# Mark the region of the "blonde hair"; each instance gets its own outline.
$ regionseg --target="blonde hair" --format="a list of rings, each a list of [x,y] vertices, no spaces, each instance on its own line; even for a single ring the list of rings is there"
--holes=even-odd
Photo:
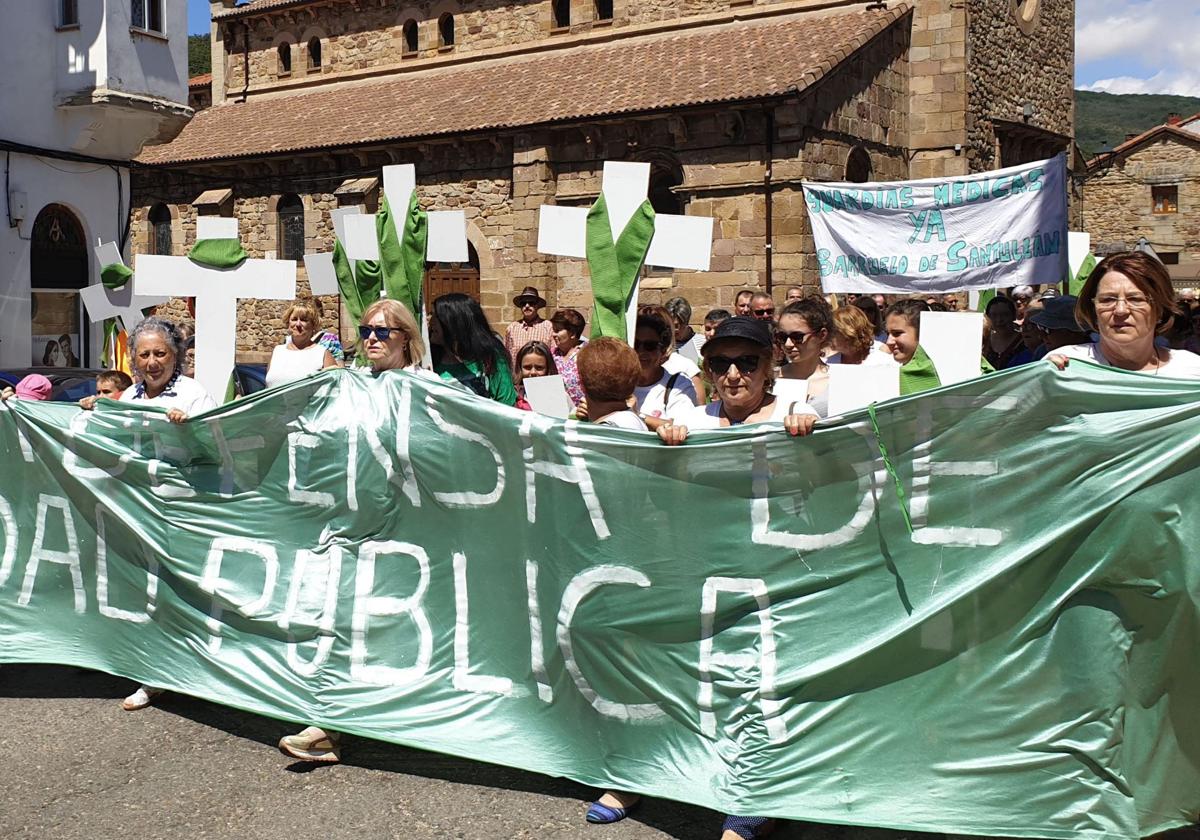
[[[299,314],[304,316],[313,326],[314,335],[320,331],[322,312],[320,304],[314,299],[298,299],[286,308],[282,316],[285,327],[293,315]]]
[[[418,364],[424,358],[425,348],[420,329],[415,319],[405,305],[396,299],[378,299],[368,307],[363,314],[361,321],[364,325],[377,314],[382,314],[389,327],[397,328],[404,332],[408,339],[406,347],[406,365]]]

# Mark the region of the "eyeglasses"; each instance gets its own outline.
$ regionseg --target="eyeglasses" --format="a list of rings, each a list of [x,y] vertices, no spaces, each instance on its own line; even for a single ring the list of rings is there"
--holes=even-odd
[[[761,317],[775,314],[775,310],[774,306],[769,308],[759,308],[751,309],[751,312],[756,316]]]
[[[794,346],[801,346],[812,333],[807,333],[799,331],[787,332],[780,331],[775,334],[775,340],[778,345],[783,346],[790,340]]]
[[[372,326],[360,325],[358,330],[361,341],[367,341],[373,335],[377,341],[389,341],[393,332],[403,332],[400,328],[396,328],[384,326]]]
[[[1095,300],[1095,306],[1097,310],[1111,310],[1116,308],[1119,303],[1123,301],[1129,310],[1143,310],[1149,308],[1150,304],[1150,300],[1146,297],[1141,295],[1132,295],[1124,297],[1113,295],[1098,296]]]
[[[632,344],[635,351],[641,353],[651,353],[660,352],[666,347],[662,343],[656,340],[648,340],[644,341],[636,341]]]
[[[754,373],[758,369],[761,359],[759,355],[744,355],[736,357],[714,355],[707,358],[707,364],[713,374],[719,376],[727,374],[731,366],[736,365],[739,371],[744,374]]]

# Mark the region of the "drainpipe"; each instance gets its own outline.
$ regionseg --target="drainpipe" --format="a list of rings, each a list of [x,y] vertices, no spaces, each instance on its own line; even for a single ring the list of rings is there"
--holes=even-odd
[[[247,23],[242,22],[243,38],[243,65],[244,83],[240,100],[243,104],[247,100],[249,83],[249,42],[250,30]]]
[[[772,174],[774,155],[774,144],[775,122],[773,107],[769,106],[764,110],[766,135],[765,144],[765,152],[766,158],[764,171],[763,188],[765,204],[765,291],[768,295],[772,294],[773,286],[773,191]]]

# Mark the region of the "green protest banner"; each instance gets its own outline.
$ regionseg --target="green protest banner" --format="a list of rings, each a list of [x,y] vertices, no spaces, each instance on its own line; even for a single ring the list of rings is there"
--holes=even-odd
[[[1198,512],[1198,386],[1073,363],[1064,374],[1037,364],[883,404],[796,439],[768,426],[694,434],[684,447],[666,448],[656,438],[518,412],[409,374],[333,371],[231,404],[177,426],[155,411],[104,402],[95,413],[47,403],[6,402],[0,410],[0,661],[62,663],[95,668],[278,718],[739,813],[919,830],[1012,836],[1134,838],[1194,821],[1200,801]]]

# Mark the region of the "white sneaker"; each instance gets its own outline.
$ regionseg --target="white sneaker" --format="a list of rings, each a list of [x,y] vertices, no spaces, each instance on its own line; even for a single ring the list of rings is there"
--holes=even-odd
[[[143,685],[122,701],[122,708],[127,711],[133,711],[142,709],[150,705],[156,697],[163,693],[163,690]]]
[[[335,763],[340,762],[340,735],[336,732],[328,732],[318,727],[310,726],[295,735],[285,736],[279,743],[280,750],[286,754],[301,761]]]

